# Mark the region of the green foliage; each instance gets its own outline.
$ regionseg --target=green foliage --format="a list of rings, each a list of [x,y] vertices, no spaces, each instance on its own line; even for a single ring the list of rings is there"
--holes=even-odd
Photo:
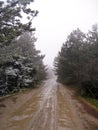
[[[58,81],[65,84],[76,84],[80,86],[83,93],[83,94],[94,97],[94,98],[98,98],[98,26],[96,25],[95,25],[91,28],[93,29],[86,34],[85,34],[78,29],[71,32],[66,41],[62,46],[61,51],[59,52],[57,57],[55,58],[54,63],[56,73],[58,76]]]
[[[26,87],[33,87],[40,82],[45,79],[46,75],[46,67],[43,63],[43,61],[44,55],[41,55],[39,50],[36,50],[35,45],[36,40],[37,40],[32,32],[33,31],[36,29],[32,28],[32,21],[34,17],[38,14],[38,11],[30,9],[28,5],[29,4],[34,1],[32,0],[7,0],[7,2],[0,1],[0,95],[3,95],[8,93],[11,92],[19,91],[21,88]],[[24,23],[23,24],[22,19],[24,13],[26,17],[26,20],[25,18],[26,23]]]
[[[0,44],[1,46],[10,44],[12,40],[21,34],[23,33],[21,32],[29,31],[33,31],[36,29],[32,28],[32,21],[34,17],[38,14],[38,11],[34,10],[32,10],[26,6],[29,4],[31,4],[29,3],[33,1],[32,0],[27,1],[23,0],[24,1],[18,0],[7,0],[7,3],[2,1],[0,1]],[[25,14],[27,23],[24,23],[22,22],[23,14]]]
[[[98,100],[90,98],[85,98],[86,100],[97,108],[98,108]]]
[[[31,33],[25,32],[17,39],[12,43],[5,47],[2,47],[0,53],[1,51],[0,62],[1,69],[0,72],[0,90],[5,92],[4,93],[5,94],[13,91],[17,91],[21,89],[21,88],[28,87],[33,87],[40,82],[45,79],[46,75],[46,67],[43,63],[43,61],[44,55],[41,55],[39,50],[36,50],[34,43],[35,43],[36,39],[33,34],[32,38],[31,35]],[[3,92],[1,92],[1,96],[2,94]]]

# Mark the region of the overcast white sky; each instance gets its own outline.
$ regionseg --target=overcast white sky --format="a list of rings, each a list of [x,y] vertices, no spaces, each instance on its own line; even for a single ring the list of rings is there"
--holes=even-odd
[[[37,29],[35,34],[38,39],[36,43],[36,47],[41,50],[42,54],[45,54],[46,56],[44,60],[45,64],[52,66],[53,64],[54,57],[57,56],[58,52],[60,49],[62,45],[66,40],[67,35],[70,34],[71,31],[79,27],[82,31],[87,32],[87,30],[91,29],[91,26],[96,23],[98,23],[98,0],[35,0],[35,2],[33,4],[34,8],[38,10],[39,12],[38,16],[33,20],[33,24],[36,28]]]

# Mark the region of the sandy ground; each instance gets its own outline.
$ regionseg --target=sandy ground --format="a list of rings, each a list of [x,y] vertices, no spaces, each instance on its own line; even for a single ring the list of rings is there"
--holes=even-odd
[[[84,106],[76,97],[73,90],[71,90],[64,86],[58,83],[57,83],[55,78],[51,78],[43,83],[39,88],[34,89],[25,91],[0,100],[0,130],[98,130],[98,118],[93,116],[88,112]]]

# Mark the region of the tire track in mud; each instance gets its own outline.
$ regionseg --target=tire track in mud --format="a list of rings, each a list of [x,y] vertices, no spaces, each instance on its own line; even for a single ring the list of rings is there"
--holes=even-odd
[[[7,119],[8,121],[7,129],[10,130],[42,130],[57,130],[56,126],[56,120],[55,116],[56,110],[55,104],[56,106],[56,84],[57,84],[55,80],[50,80],[50,79],[45,82],[45,84],[40,88],[36,89],[29,99],[19,107],[13,112],[10,115]],[[50,84],[50,88],[49,86]]]
[[[22,127],[22,130],[25,130],[27,125],[29,124],[27,123],[31,120],[32,116],[36,113],[37,110],[38,112],[39,106],[39,101],[41,97],[41,94],[43,90],[43,86],[42,88],[39,88],[36,90],[34,92],[28,100],[13,112],[11,113],[7,120],[9,121],[9,125],[7,127],[11,130],[21,130]]]
[[[42,101],[42,105],[39,110],[31,121],[27,128],[27,130],[57,130],[57,126],[56,121],[57,117],[56,119],[56,106],[57,102],[56,93],[56,86],[55,82],[53,86],[53,84],[54,83],[49,81],[47,91],[44,91],[45,96],[44,94]],[[51,85],[52,83],[52,86],[49,87],[49,85]]]
[[[96,117],[91,113],[89,113],[85,110],[89,108],[86,108],[86,106],[83,106],[86,104],[82,104],[81,101],[82,100],[77,100],[75,97],[73,101],[74,103],[74,105],[76,109],[77,113],[79,117],[80,118],[85,130],[98,130],[98,117]]]
[[[65,106],[65,109],[67,109],[69,108],[70,113],[69,116],[72,121],[72,123],[75,125],[71,127],[73,128],[71,129],[71,128],[67,130],[70,130],[98,130],[98,119],[90,115],[90,113],[87,113],[84,108],[83,105],[82,103],[81,105],[81,103],[75,95],[73,90],[70,90],[66,87],[62,85],[60,85],[58,93],[61,93],[62,97],[63,97],[61,101],[65,100],[64,103],[64,105],[62,105],[64,108],[65,103],[67,106]],[[64,118],[64,114],[63,112],[63,116]],[[63,103],[62,101],[61,105]],[[66,122],[66,120],[63,121]],[[68,129],[66,127],[66,130]],[[67,110],[64,110],[64,112],[65,111]],[[59,129],[62,130],[63,130],[63,129]],[[60,109],[62,110],[64,109]],[[58,101],[59,103],[59,100]],[[59,118],[60,120],[60,117]],[[65,130],[65,127],[64,129]]]
[[[9,120],[9,124],[8,126],[10,130],[14,130],[12,129],[16,130],[19,129],[17,130],[21,130],[22,127],[22,130],[30,130],[25,127],[29,126],[29,121],[30,123],[33,118],[34,120],[37,114],[44,105],[45,103],[45,101],[42,101],[43,96],[46,96],[42,94],[46,93],[47,95],[48,91],[50,91],[47,87],[43,86],[41,87],[43,88],[38,88],[37,91],[35,91],[31,97],[21,106],[15,111],[12,113],[11,114],[8,120]]]
[[[20,104],[17,108],[17,101],[16,99],[14,105],[14,109],[16,105],[17,109],[13,110],[13,108],[10,109],[13,111],[10,111],[5,119],[7,120],[7,124],[5,127],[3,124],[2,130],[93,130],[97,130],[98,127],[95,128],[97,129],[93,129],[96,127],[91,126],[93,122],[89,122],[88,117],[83,108],[82,109],[82,104],[72,96],[73,94],[74,93],[64,86],[56,82],[57,81],[53,78],[46,81],[43,86],[39,86],[41,87],[33,90],[31,91],[33,92],[27,92],[27,93],[23,98],[23,103],[20,102]],[[12,101],[13,97],[11,97],[8,99]],[[27,97],[29,94],[29,98],[26,99],[26,95]],[[17,95],[14,98],[16,97],[17,97],[19,102],[19,96],[18,98]],[[5,110],[7,111],[6,107]]]
[[[67,89],[61,85],[60,84],[58,88],[59,90],[58,91],[60,99],[61,97],[60,103],[62,106],[62,108],[60,110],[61,113],[63,110],[63,115],[62,115],[64,119],[62,123],[62,120],[61,123],[64,124],[60,126],[62,126],[64,125],[65,128],[66,126],[66,130],[68,129],[69,130],[84,130],[84,128],[78,115],[77,116],[77,112],[72,100],[70,96],[70,94],[69,94]],[[59,99],[58,97],[58,101],[59,103]],[[60,121],[60,116],[59,119]]]
[[[34,103],[33,101],[35,100],[32,100],[32,97],[37,94],[37,93],[43,89],[43,87],[41,88],[32,90],[28,90],[23,92],[18,93],[7,98],[5,99],[4,97],[4,101],[2,98],[2,103],[5,104],[6,104],[6,108],[3,110],[1,110],[2,114],[2,116],[0,120],[0,129],[5,130],[21,130],[22,127],[23,130],[25,129],[25,125],[26,121],[25,119],[28,119],[28,116],[31,116],[29,115],[27,116],[28,113],[25,112],[31,107],[28,108],[28,106],[32,105],[32,102],[34,107]],[[14,101],[13,103],[13,99],[16,99],[15,103]],[[24,121],[22,122],[23,119]]]

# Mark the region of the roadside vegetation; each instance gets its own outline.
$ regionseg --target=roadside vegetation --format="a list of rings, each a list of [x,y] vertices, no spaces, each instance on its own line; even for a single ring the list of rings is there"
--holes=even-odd
[[[36,49],[35,44],[37,38],[35,38],[34,34],[35,28],[32,28],[32,21],[35,16],[37,16],[38,12],[37,10],[32,10],[28,5],[34,1],[32,0],[25,1],[21,0],[7,0],[6,2],[2,1],[0,1],[0,96],[4,95],[18,91],[23,88],[25,88],[34,87],[44,79],[45,79],[46,75],[46,67],[43,63],[43,58],[46,56],[42,55],[41,55],[40,51]],[[23,23],[23,16],[25,16],[25,20]]]
[[[85,98],[87,102],[88,102],[97,108],[98,108],[98,100],[90,98]]]
[[[91,30],[89,30],[86,34],[82,32],[79,28],[71,32],[67,38],[65,42],[62,46],[61,49],[58,54],[54,61],[55,71],[55,72],[58,77],[58,82],[65,84],[74,86],[78,86],[78,94],[88,98],[91,103],[92,101],[92,103],[96,101],[96,104],[98,101],[98,25],[96,24],[97,25],[93,25]],[[98,104],[97,103],[96,106],[97,107]]]

